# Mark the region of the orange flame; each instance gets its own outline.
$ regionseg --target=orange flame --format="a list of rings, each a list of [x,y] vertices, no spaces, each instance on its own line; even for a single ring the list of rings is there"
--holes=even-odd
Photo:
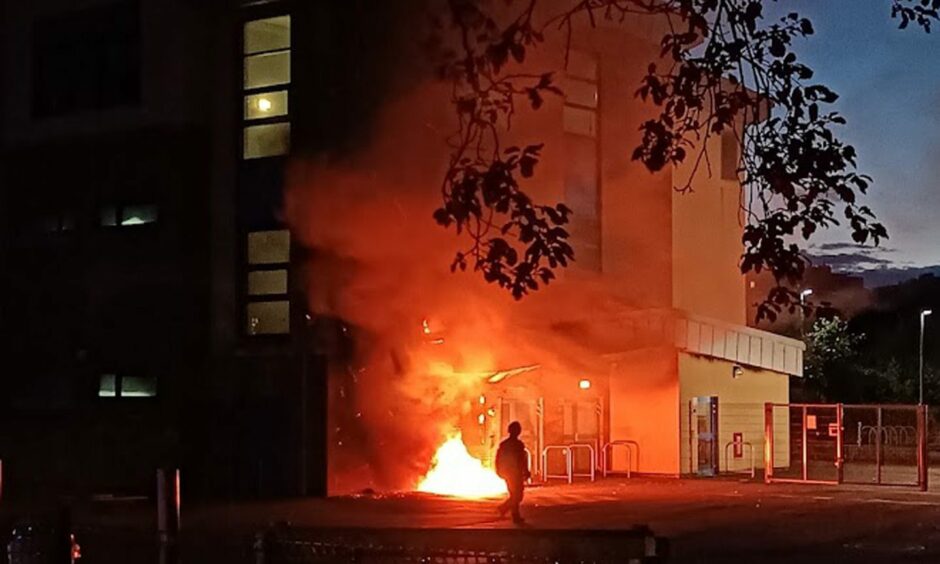
[[[434,455],[431,468],[418,485],[417,490],[422,492],[466,498],[482,498],[499,496],[507,492],[505,482],[497,476],[493,469],[488,467],[469,453],[463,442],[461,433],[458,431],[447,438]]]

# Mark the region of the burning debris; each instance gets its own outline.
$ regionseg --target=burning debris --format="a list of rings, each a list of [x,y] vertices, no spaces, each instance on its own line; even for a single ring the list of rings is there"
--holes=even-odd
[[[459,431],[455,431],[440,447],[434,455],[431,468],[417,486],[417,491],[436,494],[469,498],[480,498],[493,497],[505,494],[507,490],[505,482],[498,476],[492,468],[485,465],[478,459],[470,455]]]

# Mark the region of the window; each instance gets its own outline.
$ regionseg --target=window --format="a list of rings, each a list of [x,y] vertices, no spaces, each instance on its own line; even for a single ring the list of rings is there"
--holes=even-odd
[[[150,377],[132,376],[112,374],[102,374],[99,380],[98,397],[105,398],[125,397],[130,398],[135,398],[156,397],[157,393],[157,383],[155,378]]]
[[[38,117],[62,115],[84,111],[134,105],[140,101],[140,37],[137,2],[123,1],[79,11],[36,22],[33,32],[34,71],[32,75],[33,85],[33,114]]]
[[[288,114],[288,100],[287,91],[282,90],[253,95],[245,96],[245,105],[244,118],[249,120],[254,119],[259,119],[282,116]]]
[[[596,59],[587,53],[571,50],[562,87],[565,95],[562,119],[566,145],[565,200],[573,212],[569,229],[577,266],[582,269],[601,271],[601,245],[599,176],[598,123],[599,89]]]
[[[254,159],[286,155],[290,150],[289,93],[288,88],[291,81],[291,16],[285,15],[245,22],[243,32],[243,62],[244,118],[242,155],[244,159]]]
[[[564,108],[563,123],[565,132],[590,137],[596,137],[597,129],[597,118],[596,111],[567,105]]]
[[[265,302],[250,302],[247,307],[248,325],[247,332],[252,335],[286,334],[290,332],[289,313],[289,301],[281,300]]]
[[[563,127],[565,132],[592,138],[597,137],[597,112],[599,96],[597,74],[597,61],[589,54],[573,50],[569,52],[565,78],[562,87],[565,94],[565,104],[563,110]]]
[[[597,82],[597,60],[590,54],[575,50],[570,50],[568,53],[567,63],[565,73],[567,77],[581,79],[593,82]]]
[[[119,206],[109,205],[101,208],[100,217],[100,225],[104,227],[123,227],[136,226],[154,223],[158,220],[158,209],[156,205],[133,205]]]
[[[250,159],[287,154],[289,147],[290,123],[275,123],[263,125],[249,126],[244,129],[244,158]]]
[[[291,25],[290,16],[282,16],[251,21],[246,23],[244,27],[244,53],[249,54],[289,50],[291,44]]]
[[[721,179],[739,181],[738,175],[739,159],[739,144],[737,134],[732,130],[725,130],[721,135]]]
[[[596,83],[589,82],[570,78],[564,82],[563,89],[565,96],[566,105],[578,106],[586,108],[596,108],[598,101],[598,87]]]
[[[286,230],[268,230],[248,233],[246,244],[247,273],[245,314],[246,324],[245,331],[250,336],[290,334],[290,312],[288,267],[290,262],[290,233]]]
[[[272,231],[256,231],[248,234],[247,251],[248,265],[255,265],[289,263],[290,259],[290,235],[288,230],[276,230]]]
[[[252,296],[271,295],[286,295],[288,286],[286,270],[266,270],[264,271],[253,271],[248,273],[248,294]]]

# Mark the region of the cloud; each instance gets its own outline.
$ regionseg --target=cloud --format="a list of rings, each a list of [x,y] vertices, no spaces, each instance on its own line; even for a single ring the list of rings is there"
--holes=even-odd
[[[827,252],[834,252],[849,251],[861,254],[869,255],[876,254],[887,254],[897,252],[897,249],[884,247],[875,247],[859,245],[854,243],[842,242],[831,242],[829,243],[823,243],[810,246],[811,251],[816,250]]]
[[[809,255],[814,264],[825,264],[830,266],[835,270],[841,272],[857,272],[896,264],[893,261],[862,252],[852,252],[848,253],[814,254]]]

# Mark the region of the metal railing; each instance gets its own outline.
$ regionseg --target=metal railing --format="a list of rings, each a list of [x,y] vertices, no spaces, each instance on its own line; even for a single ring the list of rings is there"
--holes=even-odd
[[[585,443],[574,443],[569,445],[571,473],[572,478],[579,477],[589,478],[593,482],[596,478],[596,452],[593,445]],[[587,449],[589,453],[589,457],[590,465],[588,473],[579,473],[574,471],[574,464],[573,460],[574,452],[579,449]]]
[[[928,486],[928,468],[927,435],[928,407],[921,405],[860,404],[784,404],[766,403],[765,407],[764,482],[790,482],[816,484],[869,483],[880,485],[909,485],[926,491]],[[846,431],[857,433],[846,442]],[[782,443],[779,448],[774,447],[777,440]]]
[[[548,445],[543,449],[542,456],[542,470],[543,468],[542,480],[546,482],[552,479],[566,479],[570,485],[573,481],[573,465],[571,452],[571,448],[566,445]],[[557,450],[562,452],[565,458],[566,472],[564,475],[558,474],[551,474],[549,471],[548,460],[549,452]]]
[[[606,443],[602,449],[601,456],[601,461],[602,473],[605,478],[609,475],[617,473],[611,469],[613,454],[613,449],[618,446],[623,446],[627,455],[627,466],[625,474],[629,479],[631,476],[631,468],[635,460],[637,471],[639,471],[639,445],[636,441],[630,440],[616,440]],[[633,454],[635,450],[635,457]]]
[[[728,455],[728,449],[732,446],[740,446],[742,449],[742,454],[745,449],[750,449],[750,469],[749,473],[751,478],[755,478],[756,474],[755,450],[752,444],[747,441],[729,441],[724,448],[724,463],[726,473],[736,473],[731,468]]]
[[[531,475],[529,477],[526,482],[532,484],[534,472],[532,470],[532,465],[533,459],[531,451],[528,448],[524,447],[524,451],[526,455],[527,463],[527,469]]]
[[[278,527],[256,535],[253,547],[254,563],[261,564],[344,562],[466,564],[495,564],[563,562],[592,562],[596,564],[627,562],[645,563],[662,561],[668,551],[668,545],[644,526],[621,530],[554,530],[546,531],[519,529],[299,529],[288,527]]]

